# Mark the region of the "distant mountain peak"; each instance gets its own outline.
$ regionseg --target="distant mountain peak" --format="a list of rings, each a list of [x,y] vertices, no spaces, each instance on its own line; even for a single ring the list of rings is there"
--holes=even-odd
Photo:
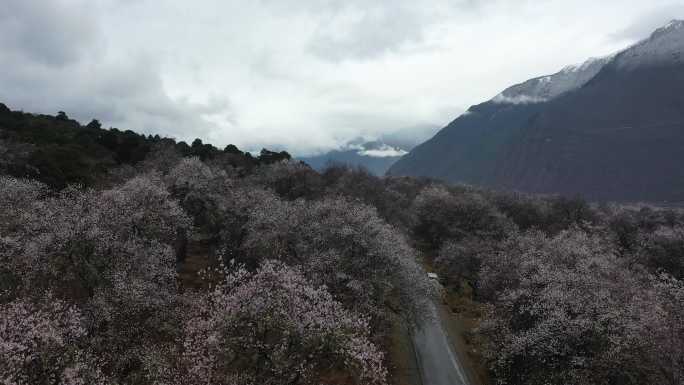
[[[657,29],[647,38],[617,53],[608,56],[591,58],[581,64],[567,66],[555,74],[534,78],[508,88],[493,98],[491,102],[503,104],[527,104],[547,102],[565,93],[581,87],[598,74],[605,65],[613,61],[621,68],[627,69],[644,66],[672,63],[682,63],[684,59],[684,20],[673,20]]]
[[[684,20],[673,20],[662,27],[656,30],[647,38],[637,43],[623,51],[616,57],[616,64],[623,69],[632,69],[644,66],[654,66],[666,64],[682,64],[684,57]]]
[[[418,146],[401,158],[388,170],[388,174],[422,176],[500,189],[542,193],[580,194],[595,200],[658,201],[684,202],[684,169],[680,166],[684,160],[684,76],[684,21],[675,20],[653,32],[643,40],[609,57],[591,59],[579,65],[569,66],[554,74],[535,78],[508,88],[492,100],[470,107],[469,112],[454,120],[428,141]]]
[[[506,104],[520,104],[541,103],[555,98],[569,91],[579,88],[593,78],[613,57],[614,56],[591,58],[580,65],[571,65],[554,74],[531,79],[525,82],[510,87],[492,99],[492,102]]]
[[[566,66],[560,73],[572,73],[589,71],[595,67],[600,68],[604,66],[608,62],[613,59],[616,54],[611,54],[611,55],[600,57],[593,57],[580,64]]]
[[[652,34],[651,39],[655,36],[669,33],[680,30],[680,29],[684,28],[684,20],[681,20],[673,19],[665,25],[663,27],[659,28]]]

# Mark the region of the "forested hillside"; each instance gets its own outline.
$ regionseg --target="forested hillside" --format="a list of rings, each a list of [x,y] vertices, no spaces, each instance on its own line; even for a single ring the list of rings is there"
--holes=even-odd
[[[97,119],[84,126],[60,111],[56,116],[40,115],[11,110],[0,102],[0,172],[14,176],[35,178],[52,187],[61,188],[71,184],[91,185],[105,177],[111,171],[121,166],[134,166],[147,157],[154,148],[168,148],[181,156],[196,156],[203,160],[207,159],[248,170],[261,164],[291,158],[286,152],[273,152],[264,149],[259,157],[255,158],[231,145],[226,146],[222,151],[197,139],[190,145],[182,141],[178,143],[173,139],[141,135],[129,130],[122,131],[116,128],[103,129]]]
[[[255,159],[230,146],[223,151],[197,141],[191,146],[170,140],[99,128],[96,123],[83,127],[64,116],[40,116],[4,110],[1,115],[2,145],[0,187],[0,384],[397,384],[393,369],[400,364],[392,352],[391,325],[418,326],[434,293],[422,266],[427,263],[438,271],[451,295],[467,297],[481,316],[470,337],[482,350],[481,360],[495,384],[683,384],[684,373],[684,212],[647,206],[591,205],[581,199],[498,192],[410,177],[375,177],[360,169],[333,167],[317,172],[284,154],[265,151]]]

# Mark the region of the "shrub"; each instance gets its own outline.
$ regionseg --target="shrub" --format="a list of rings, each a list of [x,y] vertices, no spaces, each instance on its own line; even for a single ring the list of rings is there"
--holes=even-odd
[[[291,265],[300,265],[314,284],[327,286],[335,298],[361,313],[375,315],[380,317],[391,308],[412,318],[419,313],[429,287],[422,270],[416,263],[415,253],[397,231],[380,219],[372,207],[338,198],[311,202],[302,201],[288,202],[274,197],[254,207],[250,214],[243,250],[253,266],[264,258],[279,259]]]
[[[499,382],[507,384],[621,384],[668,383],[673,369],[669,358],[664,359],[653,344],[668,335],[682,342],[681,325],[663,324],[680,316],[667,311],[660,311],[664,305],[650,279],[639,272],[629,269],[622,259],[617,258],[603,241],[578,230],[567,230],[552,238],[539,233],[524,235],[515,240],[517,247],[508,248],[484,260],[481,274],[483,291],[490,293],[491,307],[481,331],[490,339],[486,351],[490,366]],[[654,331],[653,324],[661,325],[662,329]],[[676,359],[681,361],[681,353]]]
[[[258,167],[250,179],[254,183],[265,187],[272,190],[281,197],[288,200],[292,200],[300,198],[312,199],[320,197],[323,192],[323,182],[320,175],[315,171],[305,164],[298,161],[286,160]]]
[[[184,347],[179,367],[173,374],[172,383],[195,384],[238,384],[263,385],[288,383],[297,384],[317,384],[325,380],[326,375],[342,373],[356,384],[384,384],[386,376],[382,353],[369,341],[370,331],[367,321],[358,315],[348,312],[323,288],[313,287],[299,271],[277,262],[267,261],[254,273],[238,270],[228,275],[223,283],[205,297],[199,305],[201,312],[186,323]]]
[[[18,205],[12,208],[11,214],[22,218],[22,223],[0,241],[0,260],[7,263],[8,273],[17,284],[10,289],[9,298],[29,298],[46,290],[52,291],[57,298],[78,305],[82,311],[91,349],[103,362],[103,372],[123,380],[136,371],[146,348],[174,337],[167,326],[176,322],[173,310],[176,300],[175,257],[171,246],[180,230],[187,231],[190,224],[187,217],[159,181],[139,176],[116,188],[99,192],[69,188],[53,196],[37,200],[28,207]]]
[[[550,221],[551,207],[549,201],[542,198],[519,193],[500,193],[492,195],[492,199],[497,208],[514,222],[520,229],[524,231],[536,229],[541,230],[546,230]]]
[[[415,200],[413,208],[416,216],[416,223],[414,229],[414,235],[430,250],[438,250],[445,241],[450,239],[458,240],[470,237],[475,237],[483,239],[503,239],[509,233],[515,230],[515,225],[481,195],[475,192],[467,191],[458,194],[450,192],[446,188],[438,186],[426,187]]]
[[[36,202],[44,198],[49,192],[47,186],[39,182],[33,180],[19,179],[12,177],[0,175],[0,232],[7,234],[13,231],[23,223],[23,213],[30,209]]]
[[[636,253],[635,260],[655,273],[660,272],[665,272],[673,276],[678,279],[684,279],[684,227],[679,226],[677,227],[661,227],[650,233],[640,235],[639,242],[642,246]]]
[[[483,253],[493,252],[494,248],[493,241],[484,241],[474,238],[468,238],[458,242],[452,241],[447,241],[440,249],[434,264],[440,274],[446,281],[446,283],[459,288],[463,282],[467,282],[471,287],[475,287],[479,280],[479,273]]]
[[[109,383],[100,370],[97,363],[90,354],[79,348],[86,336],[83,316],[79,311],[49,294],[45,294],[34,303],[25,299],[16,300],[8,303],[0,304],[0,383],[23,385],[52,383],[70,385],[103,384]]]
[[[551,211],[549,215],[549,222],[547,226],[547,232],[550,234],[555,234],[565,229],[575,226],[583,226],[587,224],[595,222],[596,218],[596,213],[582,197],[568,197],[560,196],[551,199]]]

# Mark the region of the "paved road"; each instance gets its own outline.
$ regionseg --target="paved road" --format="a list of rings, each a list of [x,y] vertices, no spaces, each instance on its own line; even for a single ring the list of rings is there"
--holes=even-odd
[[[469,385],[463,366],[459,361],[457,356],[453,352],[437,311],[433,304],[431,309],[434,315],[423,322],[422,326],[417,329],[413,337],[415,349],[422,379],[423,385]]]

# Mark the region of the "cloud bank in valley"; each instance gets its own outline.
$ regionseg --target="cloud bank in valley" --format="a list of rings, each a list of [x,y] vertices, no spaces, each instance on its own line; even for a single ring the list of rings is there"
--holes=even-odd
[[[470,106],[496,95],[506,87],[535,76],[556,72],[566,65],[611,52],[632,43],[671,18],[684,17],[682,1],[544,1],[526,2],[461,0],[398,1],[267,0],[247,1],[99,0],[6,0],[0,10],[0,100],[13,108],[50,114],[62,110],[83,122],[96,117],[106,125],[189,140],[197,137],[220,146],[231,143],[250,150],[266,146],[305,155],[343,146],[353,138],[380,139],[411,144],[424,139]]]

